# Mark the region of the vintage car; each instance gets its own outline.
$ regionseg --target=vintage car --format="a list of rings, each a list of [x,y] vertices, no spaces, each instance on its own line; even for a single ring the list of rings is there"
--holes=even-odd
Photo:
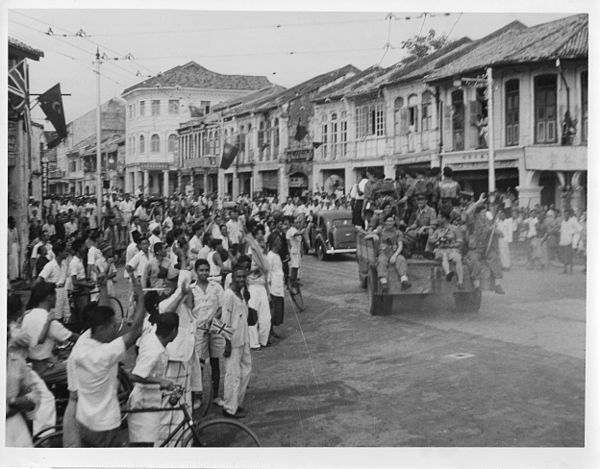
[[[310,247],[313,248],[318,259],[325,260],[329,256],[341,253],[356,253],[356,237],[354,225],[352,223],[352,215],[350,210],[332,210],[319,212],[315,215],[309,231],[309,235]]]

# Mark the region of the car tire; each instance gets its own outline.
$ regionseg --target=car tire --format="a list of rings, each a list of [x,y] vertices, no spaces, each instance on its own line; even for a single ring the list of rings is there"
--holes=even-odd
[[[321,261],[323,261],[327,260],[328,256],[326,252],[326,248],[322,242],[318,242],[316,245],[315,250],[317,258]]]

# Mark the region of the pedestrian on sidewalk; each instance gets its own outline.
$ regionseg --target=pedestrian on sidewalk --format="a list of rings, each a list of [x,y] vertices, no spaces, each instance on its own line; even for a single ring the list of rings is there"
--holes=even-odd
[[[570,208],[565,210],[560,230],[560,238],[559,243],[563,266],[563,274],[569,273],[572,274],[573,270],[573,249],[572,244],[575,237],[581,230],[582,228],[575,216],[574,211]]]

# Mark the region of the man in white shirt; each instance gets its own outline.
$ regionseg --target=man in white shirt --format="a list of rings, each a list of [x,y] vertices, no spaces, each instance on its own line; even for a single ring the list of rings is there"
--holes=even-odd
[[[230,219],[226,223],[228,235],[229,240],[232,246],[236,246],[242,241],[243,237],[243,228],[241,223],[239,220],[239,214],[236,209],[231,211]]]
[[[66,283],[68,271],[68,266],[66,260],[67,254],[65,250],[66,246],[64,242],[59,241],[55,247],[55,259],[47,263],[37,277],[46,282],[55,284],[56,288],[56,304],[54,310],[54,314],[56,319],[68,321],[70,317],[70,311],[68,297],[66,289]]]
[[[147,264],[149,261],[149,242],[147,238],[141,238],[139,243],[140,251],[126,264],[126,268],[131,278],[141,282],[142,287],[146,289],[147,277],[146,279]]]
[[[582,230],[582,228],[577,219],[573,210],[571,208],[564,211],[563,219],[561,222],[560,230],[559,247],[561,255],[561,259],[564,267],[562,273],[564,274],[568,273],[573,274],[573,249],[572,245],[574,237]]]
[[[124,239],[131,222],[132,215],[135,209],[135,205],[129,194],[125,194],[125,199],[120,202],[118,207],[122,214],[122,226],[121,224],[122,239]]]
[[[76,220],[76,215],[72,212],[69,216],[69,220],[68,222],[64,224],[65,234],[67,237],[71,235],[77,231],[78,229],[78,224]]]
[[[202,222],[197,222],[193,227],[194,234],[189,241],[188,256],[191,265],[193,266],[198,258],[198,254],[202,248],[203,245],[201,240],[204,226]]]
[[[98,260],[102,255],[101,250],[97,248],[100,235],[96,232],[92,232],[88,238],[88,242],[89,248],[87,254],[87,277],[95,282],[97,279],[97,272],[95,266]]]
[[[96,306],[90,313],[90,322],[91,336],[81,336],[72,352],[73,368],[78,395],[76,418],[80,434],[82,447],[119,447],[119,429],[121,422],[121,413],[117,394],[118,384],[118,362],[125,358],[126,351],[141,335],[145,310],[141,285],[136,282],[137,306],[131,327],[122,336],[118,318],[109,306]],[[100,304],[104,304],[102,295]]]
[[[76,240],[71,247],[75,253],[69,262],[67,279],[65,284],[67,291],[72,291],[75,296],[75,301],[78,312],[82,312],[89,302],[89,291],[96,285],[86,279],[86,272],[84,266],[83,261],[87,248],[83,240]],[[75,318],[76,322],[82,318]]]

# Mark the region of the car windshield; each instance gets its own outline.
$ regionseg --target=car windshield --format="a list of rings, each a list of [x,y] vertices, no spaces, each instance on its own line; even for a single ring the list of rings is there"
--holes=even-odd
[[[351,219],[335,219],[331,221],[332,225],[332,226],[337,227],[348,225],[352,224],[351,223]]]

